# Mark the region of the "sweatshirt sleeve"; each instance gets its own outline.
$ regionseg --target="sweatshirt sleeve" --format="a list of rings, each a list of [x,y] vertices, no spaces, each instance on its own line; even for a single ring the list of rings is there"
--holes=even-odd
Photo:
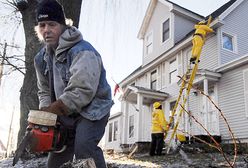
[[[41,69],[38,65],[34,59],[34,66],[36,71],[37,81],[38,91],[39,105],[39,109],[41,109],[43,107],[47,107],[51,104],[51,100],[49,88],[49,84],[48,80],[45,76],[45,75],[41,73]]]
[[[98,87],[101,70],[101,67],[102,63],[101,58],[91,51],[80,51],[74,58],[71,65],[70,70],[71,76],[69,80],[68,84],[64,90],[63,94],[59,97],[68,108],[70,112],[80,112],[82,108],[86,106],[91,102],[95,95]]]

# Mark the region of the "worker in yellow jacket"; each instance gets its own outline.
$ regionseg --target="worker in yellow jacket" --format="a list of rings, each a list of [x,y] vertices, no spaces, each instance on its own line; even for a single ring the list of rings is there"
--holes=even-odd
[[[192,51],[192,55],[190,59],[190,62],[194,64],[196,59],[197,59],[198,56],[200,56],[201,51],[204,44],[207,33],[214,32],[212,28],[211,28],[207,25],[206,24],[204,21],[199,22],[196,26],[195,24],[195,31],[192,42],[193,44]]]
[[[159,155],[161,156],[164,143],[164,134],[168,131],[167,122],[165,118],[164,113],[162,109],[162,105],[158,102],[155,102],[153,105],[154,110],[152,113],[152,122],[151,137],[152,139],[150,147],[150,156]]]

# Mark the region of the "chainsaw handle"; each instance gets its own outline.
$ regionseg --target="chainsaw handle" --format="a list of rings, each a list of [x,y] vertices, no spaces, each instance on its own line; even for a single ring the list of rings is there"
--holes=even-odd
[[[52,152],[55,153],[61,153],[65,151],[67,147],[66,145],[63,145],[62,149],[54,151]]]

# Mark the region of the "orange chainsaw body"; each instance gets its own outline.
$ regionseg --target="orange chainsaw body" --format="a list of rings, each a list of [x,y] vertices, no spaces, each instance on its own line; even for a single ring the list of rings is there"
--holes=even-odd
[[[53,127],[43,126],[39,125],[35,125],[31,124],[31,128],[32,126],[33,128],[31,132],[32,136],[31,143],[31,150],[34,152],[47,152],[51,151],[55,149],[56,145],[59,141],[60,137],[60,135],[57,130]]]

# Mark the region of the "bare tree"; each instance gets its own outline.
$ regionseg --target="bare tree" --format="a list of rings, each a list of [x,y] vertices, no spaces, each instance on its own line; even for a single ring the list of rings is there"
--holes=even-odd
[[[18,49],[19,47],[15,45],[11,45],[6,42],[2,43],[4,44],[0,43],[0,87],[1,85],[1,81],[3,76],[12,73],[13,71],[17,71],[24,75],[25,75],[24,69],[25,69],[24,65],[24,61],[23,59],[24,55],[10,55],[7,53],[7,49],[10,48]],[[5,72],[4,73],[4,68],[5,66],[9,66],[8,70]]]

